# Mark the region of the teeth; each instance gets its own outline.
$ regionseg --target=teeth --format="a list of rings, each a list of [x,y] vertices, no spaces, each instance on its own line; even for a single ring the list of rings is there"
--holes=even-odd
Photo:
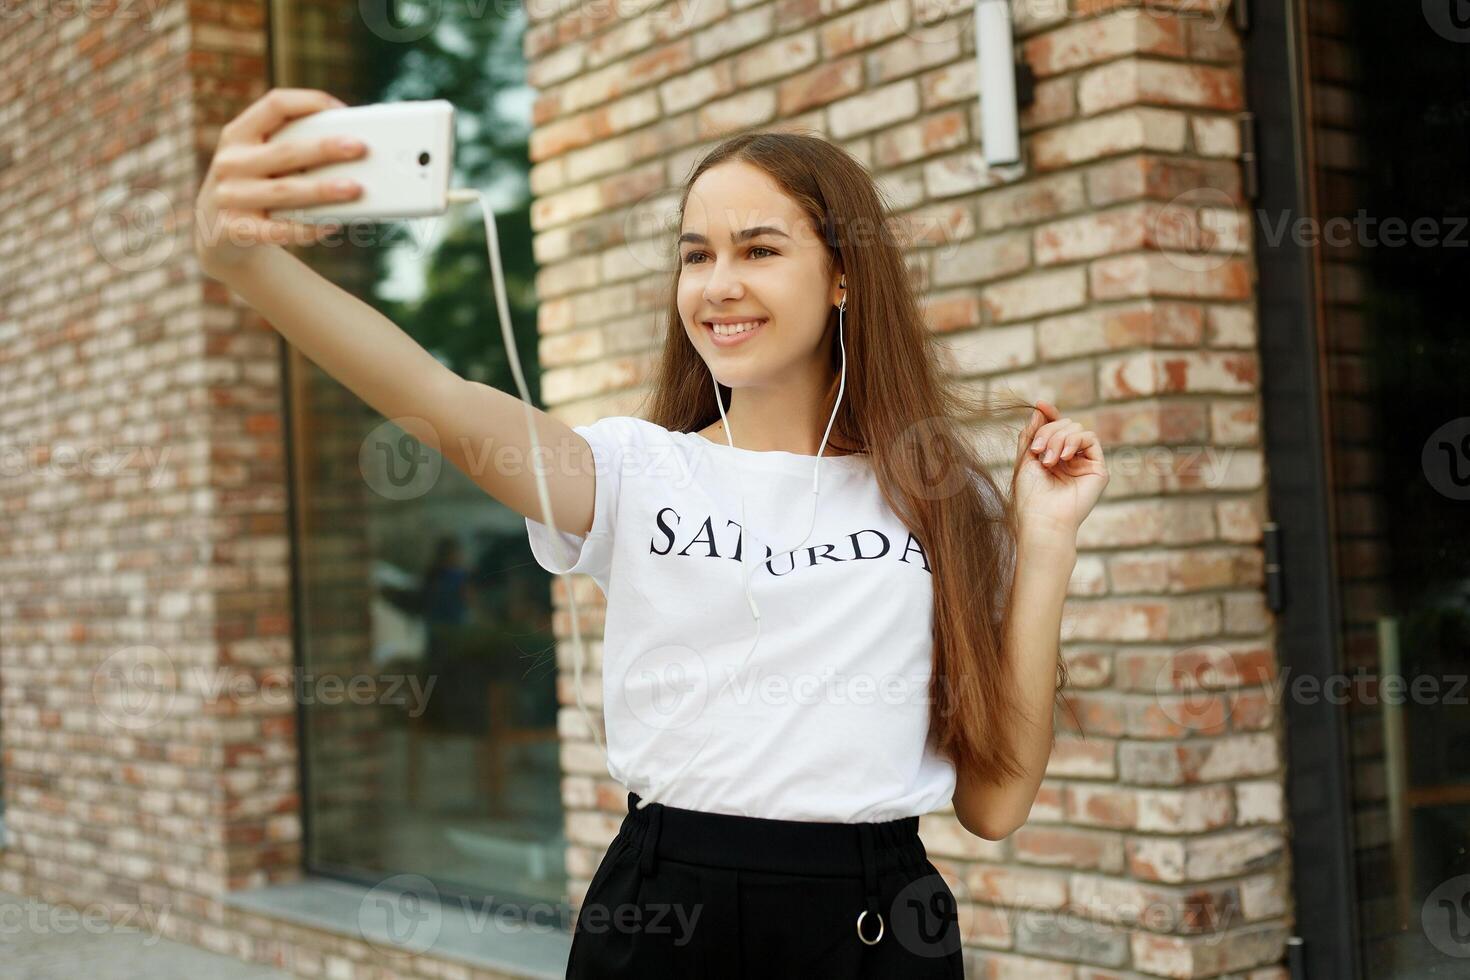
[[[749,321],[739,324],[712,324],[713,331],[720,336],[732,336],[749,331],[759,325],[762,321]]]

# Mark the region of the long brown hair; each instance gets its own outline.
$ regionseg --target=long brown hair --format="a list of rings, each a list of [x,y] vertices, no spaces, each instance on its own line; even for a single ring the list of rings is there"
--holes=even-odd
[[[1011,691],[1015,673],[1004,652],[1003,629],[1009,607],[1017,528],[1012,497],[999,491],[966,430],[979,423],[996,421],[1008,409],[1031,411],[1031,404],[1011,395],[1000,408],[991,397],[968,393],[944,375],[934,337],[925,323],[890,213],[867,170],[844,150],[815,135],[790,130],[742,133],[719,144],[697,163],[684,185],[677,213],[680,228],[694,182],[702,173],[724,162],[741,161],[762,169],[801,208],[828,248],[827,279],[839,266],[847,279],[844,327],[848,378],[829,443],[834,448],[867,454],[887,505],[924,547],[933,574],[933,668],[930,686],[930,737],[935,748],[971,775],[992,782],[1020,775],[1013,735],[1018,708]],[[668,290],[666,339],[649,384],[646,419],[678,433],[702,430],[721,416],[712,398],[709,370],[686,334],[676,305],[680,266],[677,262]],[[828,416],[837,394],[841,355],[836,339],[838,309],[832,306],[826,330],[833,368],[821,415]],[[1013,465],[1018,428],[1000,461]],[[729,409],[731,389],[719,384],[719,395]],[[1058,691],[1066,684],[1066,670],[1059,662]]]

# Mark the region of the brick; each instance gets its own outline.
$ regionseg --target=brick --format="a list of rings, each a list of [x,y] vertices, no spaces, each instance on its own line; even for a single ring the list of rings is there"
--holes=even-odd
[[[1149,243],[1152,214],[1144,207],[1130,206],[1109,211],[1092,213],[1039,226],[1034,233],[1034,243],[1037,265],[1049,265],[1084,260],[1143,248]]]
[[[1183,106],[1233,112],[1244,107],[1238,70],[1143,59],[1129,58],[1089,70],[1079,77],[1077,93],[1079,111],[1084,115],[1092,115],[1130,105]]]
[[[948,375],[959,377],[993,374],[1035,362],[1034,330],[1025,326],[1012,327],[993,327],[977,331],[970,331],[947,338],[941,348],[941,355]]]
[[[988,231],[1025,224],[1073,213],[1085,207],[1086,201],[1081,178],[1075,174],[1060,174],[1038,178],[1018,186],[990,189],[979,196],[980,219],[982,228]]]
[[[1066,875],[1058,872],[988,865],[976,865],[967,872],[963,878],[968,895],[975,900],[1005,905],[1016,905],[1031,909],[1060,909],[1067,901]]]
[[[1124,865],[1124,850],[1122,837],[1115,833],[1062,827],[1026,826],[1017,830],[1010,838],[1017,860],[1025,863],[1109,872],[1121,872]]]
[[[818,51],[817,37],[812,31],[802,34],[774,39],[739,56],[735,62],[736,82],[741,89],[776,79],[807,68],[816,62]],[[787,111],[783,105],[782,113]]]
[[[1045,358],[1055,360],[1123,348],[1144,347],[1198,347],[1203,339],[1204,314],[1197,305],[1175,302],[1143,300],[1096,307],[1042,319],[1037,324],[1038,346]],[[1156,426],[1144,432],[1128,431],[1121,425],[1108,431],[1109,441],[1131,443],[1157,441],[1164,430]],[[1102,439],[1103,431],[1094,427]],[[1201,427],[1199,437],[1206,435]]]
[[[949,197],[960,194],[971,194],[979,190],[998,184],[1005,179],[1002,172],[988,165],[979,150],[965,150],[960,152],[925,163],[923,168],[924,184],[927,195],[932,198]]]
[[[939,153],[959,148],[969,142],[969,130],[965,114],[961,111],[949,111],[895,127],[876,136],[875,147],[876,163],[885,168],[909,163]]]
[[[1156,16],[1151,12],[1140,16],[1117,14],[1075,22],[1027,41],[1022,47],[1023,55],[1040,77],[1047,77],[1130,54],[1152,54],[1170,57],[1184,57],[1187,42],[1182,19],[1170,15]]]
[[[910,10],[907,0],[873,0],[873,2],[860,6],[854,11],[823,25],[818,30],[824,57],[831,59],[840,57],[902,35],[910,21]]]
[[[981,301],[991,319],[997,322],[1006,322],[1079,307],[1086,301],[1086,278],[1083,270],[1072,268],[1048,272],[1029,274],[989,286],[982,291]]]
[[[776,114],[776,93],[770,89],[756,89],[727,99],[709,104],[698,111],[698,135],[701,140],[713,139],[770,122]]]
[[[925,69],[955,61],[962,54],[958,33],[931,39],[915,35],[917,25],[911,24],[906,35],[894,39],[868,55],[869,77],[874,84],[882,84],[912,75]]]
[[[1150,150],[1177,153],[1185,150],[1188,117],[1176,111],[1152,108],[1132,107],[1058,126],[1035,135],[1030,146],[1030,160],[1038,171],[1053,170],[1131,151]]]
[[[778,113],[784,117],[827,104],[860,91],[862,87],[862,63],[859,58],[853,57],[824,64],[783,81],[778,90]]]
[[[829,108],[829,124],[832,137],[845,139],[857,134],[869,132],[914,117],[918,111],[918,90],[912,79],[901,81],[835,102]]]
[[[733,66],[728,62],[721,62],[717,64],[703,67],[661,84],[658,88],[661,111],[669,115],[690,110],[711,101],[734,93],[736,89]]]
[[[1022,232],[984,237],[956,244],[952,248],[943,250],[935,256],[932,273],[934,285],[942,287],[980,283],[1011,276],[1028,268],[1031,263],[1031,249],[1029,237]]]
[[[1259,375],[1255,355],[1247,353],[1196,351],[1145,352],[1104,359],[1099,366],[1099,392],[1107,399],[1122,399],[1179,392],[1239,393],[1254,390]]]
[[[1171,833],[1201,832],[1229,826],[1233,820],[1233,795],[1229,786],[1205,786],[1195,788],[1176,790],[1139,790],[1136,797],[1137,813],[1136,826],[1138,830]]]
[[[720,20],[716,25],[695,34],[693,38],[693,61],[700,63],[707,63],[733,52],[758,44],[772,35],[774,16],[774,6],[764,5]]]

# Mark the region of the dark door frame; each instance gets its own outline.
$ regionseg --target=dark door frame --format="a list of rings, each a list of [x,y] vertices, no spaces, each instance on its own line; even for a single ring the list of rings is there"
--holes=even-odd
[[[1279,564],[1274,585],[1279,662],[1288,672],[1284,696],[1286,780],[1296,938],[1289,957],[1294,980],[1363,980],[1358,930],[1352,816],[1344,708],[1319,697],[1302,704],[1291,697],[1292,681],[1305,674],[1320,681],[1339,672],[1340,612],[1333,506],[1328,464],[1331,442],[1320,338],[1322,293],[1313,247],[1294,244],[1289,234],[1273,247],[1263,234],[1262,215],[1276,228],[1283,214],[1294,221],[1314,217],[1312,120],[1301,0],[1260,0],[1250,4],[1250,21],[1243,35],[1247,103],[1254,115],[1259,179],[1252,233],[1256,250],[1264,441],[1267,462],[1269,506]]]

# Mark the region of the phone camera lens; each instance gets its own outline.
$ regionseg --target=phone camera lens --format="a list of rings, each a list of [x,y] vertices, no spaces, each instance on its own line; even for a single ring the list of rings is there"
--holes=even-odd
[[[430,160],[430,154],[426,151],[419,153],[418,161],[421,166],[426,166]]]

